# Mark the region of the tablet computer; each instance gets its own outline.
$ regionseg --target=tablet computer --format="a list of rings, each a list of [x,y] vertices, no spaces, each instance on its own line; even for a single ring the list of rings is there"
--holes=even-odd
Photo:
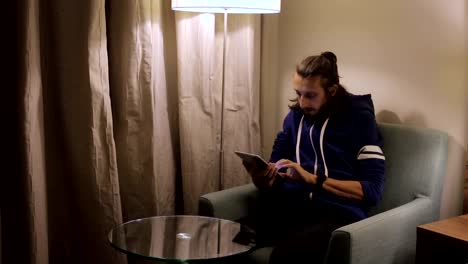
[[[235,151],[236,155],[240,157],[243,161],[249,164],[251,164],[260,169],[262,169],[268,167],[268,162],[263,159],[263,158],[256,154],[248,153],[247,152]]]
[[[239,156],[244,162],[251,164],[255,166],[259,166],[257,168],[261,170],[267,168],[269,163],[261,157],[259,155],[245,152],[238,151],[234,151],[238,157]],[[281,183],[283,180],[283,176],[282,176],[278,173],[276,173],[275,178],[276,183]]]

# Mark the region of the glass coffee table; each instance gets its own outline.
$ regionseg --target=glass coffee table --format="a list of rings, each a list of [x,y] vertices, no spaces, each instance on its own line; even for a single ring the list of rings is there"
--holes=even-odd
[[[158,216],[130,221],[117,226],[110,231],[108,235],[108,239],[112,246],[118,250],[127,254],[146,258],[161,262],[189,263],[194,262],[210,262],[230,259],[248,253],[253,249],[254,245],[250,243],[238,243],[233,241],[236,236],[241,230],[241,224],[227,220],[208,217],[179,215],[181,216]]]

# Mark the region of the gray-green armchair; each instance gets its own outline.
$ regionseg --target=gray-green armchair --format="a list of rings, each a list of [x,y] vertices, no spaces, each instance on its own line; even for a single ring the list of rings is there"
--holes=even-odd
[[[334,231],[330,240],[325,263],[354,264],[414,263],[416,245],[416,226],[439,219],[439,214],[442,186],[446,169],[448,137],[445,133],[433,130],[381,123],[379,125],[384,141],[384,149],[386,157],[386,180],[383,198],[378,207],[374,208],[370,217],[350,225],[345,226]],[[246,185],[204,195],[199,199],[199,214],[234,220],[238,220],[246,217],[251,209],[249,205],[256,199],[258,192],[253,184]],[[250,258],[256,263],[268,263],[271,248],[263,248],[252,252]]]

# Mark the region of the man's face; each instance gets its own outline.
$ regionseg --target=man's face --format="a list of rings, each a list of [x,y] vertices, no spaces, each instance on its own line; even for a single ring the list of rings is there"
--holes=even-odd
[[[296,73],[293,80],[294,85],[294,89],[297,95],[298,102],[300,107],[304,112],[306,114],[312,116],[318,113],[322,107],[326,104],[327,100],[327,96],[324,89],[321,84],[321,79],[319,76],[305,79],[300,76]]]

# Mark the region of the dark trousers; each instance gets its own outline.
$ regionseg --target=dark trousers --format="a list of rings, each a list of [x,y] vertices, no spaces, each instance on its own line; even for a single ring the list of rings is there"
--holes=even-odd
[[[257,205],[250,214],[254,216],[251,220],[251,226],[257,231],[257,243],[258,247],[269,246],[273,246],[274,249],[270,258],[270,264],[285,263],[323,263],[331,234],[335,229],[357,221],[336,208],[324,206],[309,199],[307,194],[288,194],[272,192],[266,192],[261,194]]]

